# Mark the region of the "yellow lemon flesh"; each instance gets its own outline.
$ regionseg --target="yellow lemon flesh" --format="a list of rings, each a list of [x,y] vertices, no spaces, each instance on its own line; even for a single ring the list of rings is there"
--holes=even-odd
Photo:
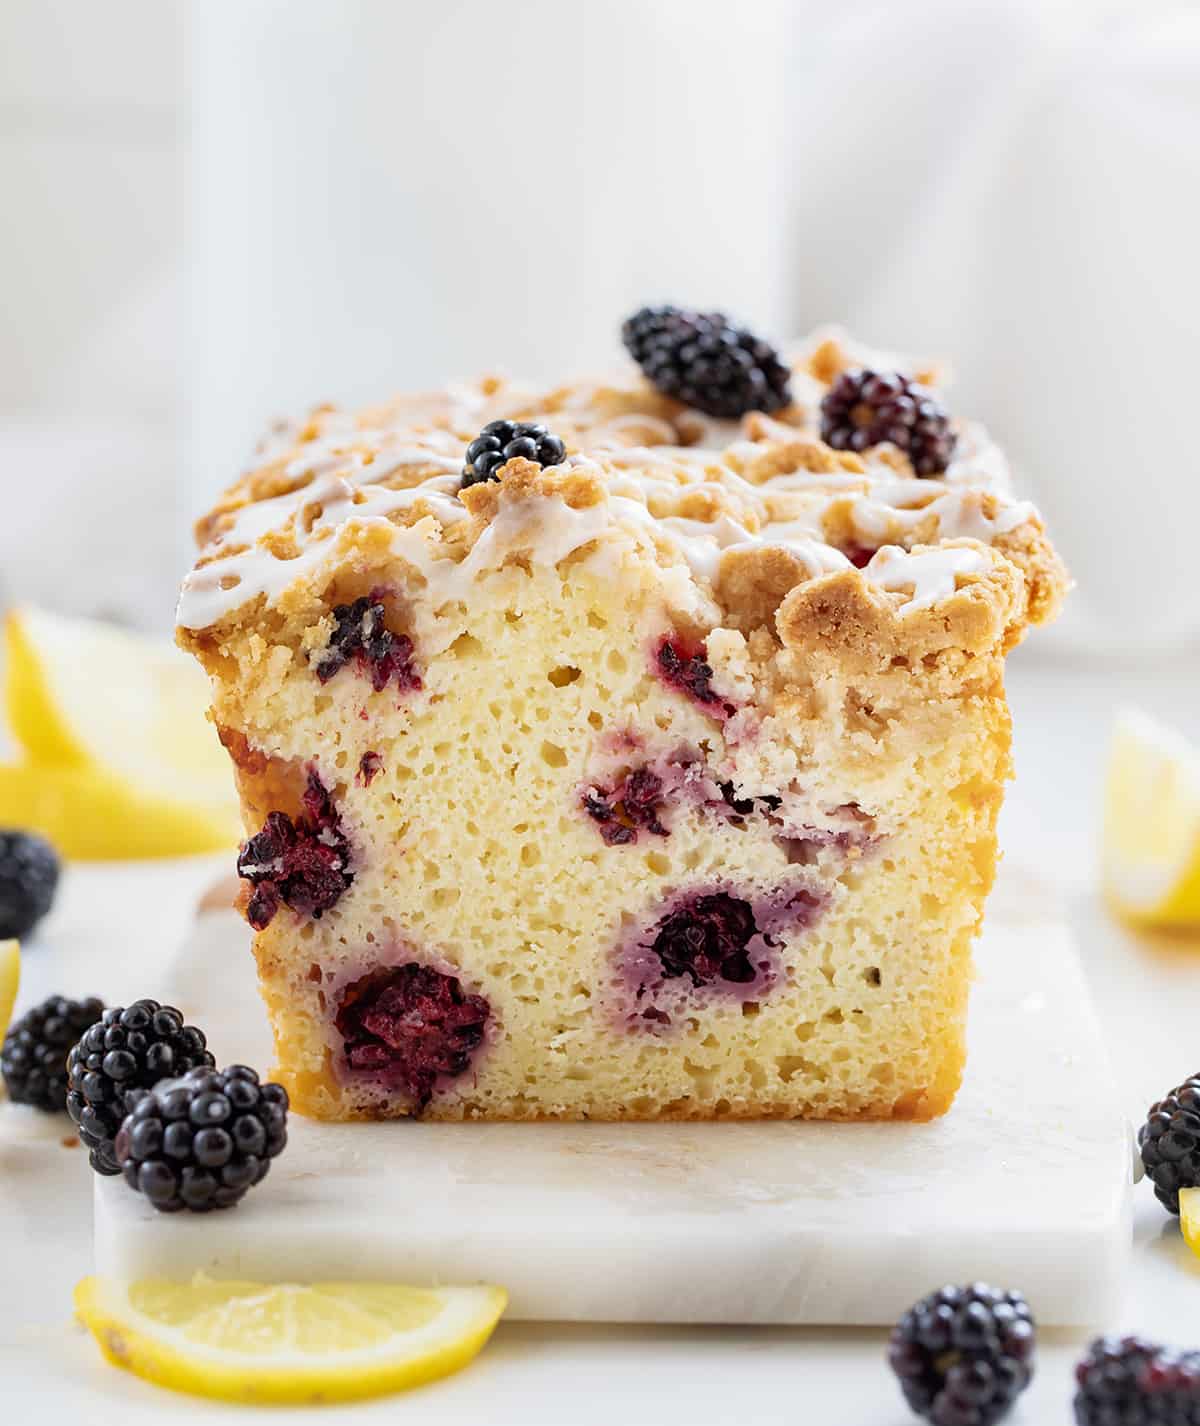
[[[468,1364],[491,1336],[508,1300],[502,1288],[488,1286],[423,1289],[397,1284],[366,1282],[290,1284],[214,1281],[199,1275],[188,1284],[150,1278],[130,1283],[88,1276],[75,1287],[75,1308],[110,1362],[156,1384],[192,1394],[244,1403],[299,1404],[354,1400],[407,1389],[450,1374]]]
[[[20,968],[19,943],[15,940],[2,940],[0,944],[0,1040],[3,1039],[9,1025],[19,986]]]
[[[1186,1242],[1195,1254],[1200,1258],[1200,1188],[1184,1188],[1179,1191],[1180,1221],[1182,1232]]]
[[[1122,712],[1115,725],[1109,755],[1105,800],[1102,873],[1104,889],[1111,906],[1122,916],[1139,924],[1168,927],[1200,926],[1200,751],[1183,737],[1139,711]]]
[[[203,672],[174,645],[97,623],[68,619],[22,607],[6,617],[5,705],[9,721],[28,761],[0,767],[0,822],[42,832],[71,857],[105,858],[178,855],[226,848],[241,835],[227,759],[205,715],[209,691]]]
[[[37,832],[51,841],[61,854],[72,859],[94,860],[147,858],[217,851],[230,848],[237,835],[228,817],[215,817],[207,810],[144,795],[110,775],[87,768],[42,767],[25,763],[0,765],[0,825]]]

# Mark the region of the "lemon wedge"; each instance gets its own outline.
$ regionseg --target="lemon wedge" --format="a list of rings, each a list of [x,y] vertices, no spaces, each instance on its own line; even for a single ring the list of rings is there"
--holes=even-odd
[[[111,857],[184,854],[227,847],[238,840],[240,831],[228,760],[204,714],[209,700],[207,680],[199,667],[174,645],[104,625],[22,608],[11,611],[5,622],[6,650],[5,704],[12,729],[28,758],[24,763],[0,767],[0,822],[41,831],[69,857]]]
[[[1179,1190],[1180,1222],[1183,1237],[1193,1252],[1200,1258],[1200,1188],[1184,1188]]]
[[[1102,875],[1105,892],[1114,909],[1126,918],[1145,925],[1178,926],[1200,925],[1200,751],[1183,737],[1141,712],[1125,711],[1116,720],[1109,755],[1105,801]]]
[[[0,941],[0,1040],[3,1039],[9,1025],[19,985],[20,969],[19,943],[14,939]]]
[[[87,768],[44,766],[27,764],[0,764],[0,825],[36,832],[48,839],[64,857],[83,860],[138,859],[226,850],[237,840],[238,831],[230,817],[167,799],[146,796],[110,775]]]
[[[199,1275],[187,1284],[152,1278],[129,1282],[85,1277],[75,1289],[75,1309],[109,1361],[157,1384],[188,1393],[245,1403],[300,1404],[354,1400],[402,1390],[448,1375],[469,1363],[488,1340],[507,1303],[506,1292],[494,1286],[426,1288],[371,1282],[276,1284],[212,1280]]]

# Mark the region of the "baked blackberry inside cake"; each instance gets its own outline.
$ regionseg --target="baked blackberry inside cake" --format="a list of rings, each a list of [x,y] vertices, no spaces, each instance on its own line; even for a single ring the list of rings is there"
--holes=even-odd
[[[1034,509],[1009,495],[1004,459],[980,428],[947,415],[932,373],[823,334],[780,363],[765,345],[654,312],[625,339],[647,372],[539,391],[497,379],[348,414],[327,407],[276,431],[198,529],[203,550],[180,598],[180,638],[212,675],[214,720],[234,765],[248,833],[237,863],[283,1081],[297,1111],[324,1118],[930,1118],[949,1108],[961,1078],[972,944],[995,868],[995,821],[1010,760],[1002,661],[1028,627],[1053,615],[1068,582]]]

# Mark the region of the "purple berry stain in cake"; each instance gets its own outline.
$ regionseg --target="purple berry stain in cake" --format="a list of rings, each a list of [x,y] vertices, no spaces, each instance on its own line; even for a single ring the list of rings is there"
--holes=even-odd
[[[386,608],[374,593],[333,609],[334,627],[327,647],[315,664],[316,677],[325,684],[351,662],[370,677],[373,688],[378,692],[394,682],[400,692],[421,690],[422,681],[415,667],[413,642],[407,635],[394,633],[386,628]]]
[[[757,812],[770,813],[777,811],[783,800],[776,794],[763,794],[751,796],[739,796],[733,781],[723,781],[718,784],[722,800],[732,814],[733,819],[743,819]]]
[[[735,708],[721,699],[712,687],[713,670],[708,661],[704,642],[690,643],[679,635],[668,635],[659,640],[654,652],[654,665],[657,673],[664,683],[684,693],[713,716],[722,719],[733,715]]]
[[[645,738],[630,730],[605,735],[598,741],[596,758],[589,779],[578,789],[579,807],[590,818],[607,846],[635,845],[643,833],[665,838],[671,834],[670,816],[684,806],[702,807],[721,801],[718,786],[708,768],[703,752],[693,744],[684,744],[630,761],[628,756],[645,748]]]
[[[781,831],[774,839],[786,855],[790,864],[803,864],[809,862],[823,849],[832,848],[847,858],[858,857],[878,847],[883,839],[876,831],[875,819],[861,809],[857,803],[847,803],[825,812],[826,821],[824,825],[781,823]]]
[[[671,1027],[673,1010],[681,1010],[693,995],[723,994],[740,1001],[760,1000],[779,978],[778,950],[782,933],[809,928],[823,911],[829,897],[807,881],[794,881],[766,895],[744,896],[728,885],[676,894],[657,919],[617,947],[621,989],[618,1019],[627,1025]]]
[[[270,812],[261,830],[242,845],[237,862],[237,872],[254,887],[246,908],[246,918],[255,930],[264,930],[283,903],[297,913],[317,919],[336,904],[352,881],[349,844],[342,831],[339,813],[315,770],[310,768],[303,800],[304,813],[294,819],[281,811]]]
[[[350,1070],[371,1075],[411,1096],[417,1113],[427,1106],[439,1082],[463,1075],[482,1042],[491,1012],[487,999],[464,990],[458,977],[412,960],[400,966],[376,970],[350,984],[342,994],[334,1023],[343,1040],[345,1062]]]
[[[669,836],[669,830],[662,822],[660,814],[665,805],[665,787],[662,777],[647,765],[633,770],[611,788],[587,788],[582,795],[582,804],[586,812],[598,826],[604,842],[610,846],[632,844],[638,840],[638,833],[643,830],[657,836]]]
[[[376,776],[382,771],[384,766],[382,757],[377,751],[368,751],[363,753],[360,759],[355,781],[361,786],[368,788]]]

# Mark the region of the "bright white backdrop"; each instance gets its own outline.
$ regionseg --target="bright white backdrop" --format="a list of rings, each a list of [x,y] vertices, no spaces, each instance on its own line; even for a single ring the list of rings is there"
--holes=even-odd
[[[1190,577],[1200,482],[1190,424],[1200,289],[1192,276],[1200,223],[1200,12],[1182,3],[913,0],[913,4],[693,0],[448,0],[434,7],[375,0],[259,0],[190,6],[116,0],[102,26],[81,0],[8,0],[21,44],[0,53],[0,162],[20,180],[0,240],[11,316],[0,335],[0,469],[14,516],[0,538],[5,581],[17,594],[162,624],[185,552],[185,520],[233,475],[268,417],[329,397],[351,401],[497,366],[548,378],[612,361],[619,316],[645,299],[721,304],[781,338],[833,318],[880,343],[953,356],[958,405],[984,415],[1010,445],[1081,581],[1062,635],[1090,645],[1193,642],[1200,633],[1200,586]]]

